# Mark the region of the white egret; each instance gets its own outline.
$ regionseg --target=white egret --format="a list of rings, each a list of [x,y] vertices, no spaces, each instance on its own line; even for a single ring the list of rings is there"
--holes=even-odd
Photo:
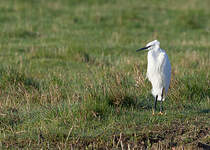
[[[147,60],[148,60],[147,68],[147,72],[146,77],[148,78],[152,85],[152,94],[155,98],[154,103],[153,115],[155,113],[156,109],[157,101],[160,101],[160,113],[158,114],[163,114],[162,111],[162,102],[164,101],[168,91],[171,77],[171,67],[169,59],[166,53],[163,49],[160,48],[160,42],[157,40],[153,40],[155,41],[149,42],[146,46],[146,47],[136,50],[137,51],[148,50]]]

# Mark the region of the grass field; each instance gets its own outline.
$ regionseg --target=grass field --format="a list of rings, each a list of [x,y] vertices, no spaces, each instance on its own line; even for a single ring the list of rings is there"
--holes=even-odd
[[[94,149],[170,149],[174,147],[178,149],[184,146],[188,149],[205,148],[206,145],[210,145],[210,21],[210,0],[178,0],[174,1],[168,0],[153,0],[147,1],[137,0],[34,0],[9,0],[0,2],[0,148],[26,148],[63,149],[75,148]],[[152,86],[145,78],[146,74],[147,58],[146,52],[138,53],[134,51],[154,39],[158,39],[161,43],[161,47],[168,53],[172,66],[172,80],[167,99],[164,103],[165,116],[152,116],[153,98],[150,92]]]

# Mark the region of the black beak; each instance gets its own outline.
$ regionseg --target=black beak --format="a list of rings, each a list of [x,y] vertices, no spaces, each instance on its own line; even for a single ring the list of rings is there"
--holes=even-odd
[[[148,47],[141,48],[136,50],[136,52],[138,52],[149,48],[150,47],[152,46],[146,46]]]

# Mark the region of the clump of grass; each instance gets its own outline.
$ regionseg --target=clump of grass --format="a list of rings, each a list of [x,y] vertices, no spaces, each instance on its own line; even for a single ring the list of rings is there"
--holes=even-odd
[[[30,90],[30,88],[33,88],[39,90],[40,88],[40,83],[31,77],[27,77],[24,73],[21,72],[16,70],[16,69],[9,67],[5,67],[7,68],[1,68],[0,72],[1,80],[1,88],[4,88],[5,89],[11,86],[15,86],[17,87],[19,85],[23,85],[26,89]]]
[[[111,112],[113,108],[124,107],[130,107],[133,106],[134,108],[136,103],[137,105],[137,97],[133,96],[130,92],[132,91],[132,87],[128,86],[132,84],[132,82],[127,78],[130,78],[123,75],[124,74],[116,73],[107,73],[109,74],[105,74],[104,78],[100,84],[97,83],[93,84],[94,82],[93,83],[89,82],[89,85],[85,87],[86,91],[86,95],[81,109],[84,111],[88,119],[93,118],[98,118],[102,119],[106,116]]]
[[[106,118],[104,117],[107,117],[110,111],[110,108],[106,100],[107,99],[105,99],[98,97],[90,97],[90,98],[85,100],[83,103],[82,108],[81,106],[82,114],[84,114],[85,118],[85,120],[91,120],[95,119],[98,120],[102,120]]]
[[[132,94],[132,90],[136,90],[133,87],[133,81],[129,79],[129,77],[124,75],[120,73],[114,73],[116,74],[112,74],[108,75],[109,80],[106,81],[107,88],[107,92],[105,93],[109,93],[106,96],[110,105],[121,106],[126,106],[128,107],[133,105],[134,106],[135,106],[137,99],[137,98],[133,92]]]

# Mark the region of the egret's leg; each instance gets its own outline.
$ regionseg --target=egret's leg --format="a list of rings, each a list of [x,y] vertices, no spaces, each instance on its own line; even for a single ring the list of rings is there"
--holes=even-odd
[[[163,102],[161,98],[160,107],[160,112],[161,114],[163,109],[162,104]]]
[[[162,114],[163,106],[162,108],[163,98],[163,94],[164,90],[163,88],[161,96],[160,109],[160,113],[158,114],[162,115],[163,113]]]
[[[155,112],[156,110],[156,108],[158,95],[157,95],[155,99],[154,108]]]
[[[160,110],[159,115],[163,115],[165,113],[162,112],[163,108],[162,106],[163,100],[161,98],[160,106]]]
[[[155,114],[157,102],[158,95],[157,95],[154,100],[154,104],[153,115]]]

